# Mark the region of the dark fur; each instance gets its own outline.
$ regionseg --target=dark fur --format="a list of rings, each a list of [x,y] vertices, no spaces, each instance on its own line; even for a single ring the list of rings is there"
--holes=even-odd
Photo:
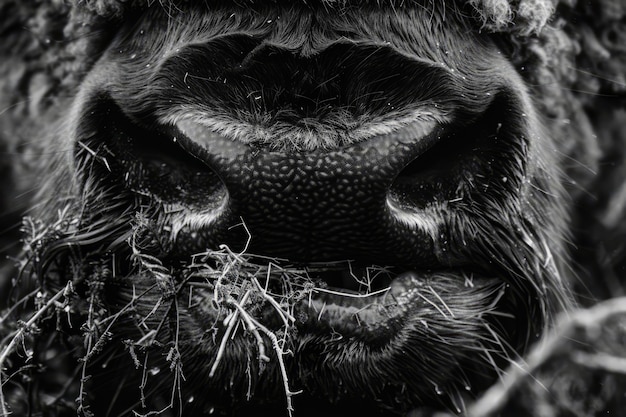
[[[274,4],[243,8],[229,4],[214,6],[179,4],[180,9],[153,7],[145,11],[106,10],[105,2],[95,2],[100,15],[113,16],[121,26],[109,42],[108,32],[91,34],[107,46],[89,57],[96,64],[84,79],[78,98],[60,101],[70,110],[45,113],[58,121],[37,147],[41,149],[60,148],[40,167],[47,178],[39,190],[26,229],[21,286],[54,292],[73,282],[66,299],[71,316],[58,315],[57,329],[48,326],[33,342],[38,349],[66,349],[87,362],[88,381],[70,383],[63,399],[76,397],[96,415],[156,411],[175,401],[170,414],[198,415],[212,410],[258,414],[260,409],[279,413],[285,408],[283,383],[275,357],[267,365],[257,361],[258,345],[250,335],[242,332],[229,344],[226,357],[213,378],[208,377],[223,329],[213,326],[225,318],[229,310],[210,304],[210,291],[192,291],[185,280],[199,268],[190,255],[217,244],[212,236],[189,237],[190,230],[181,230],[174,245],[165,231],[171,220],[164,212],[162,203],[133,191],[155,194],[162,184],[120,186],[124,150],[107,147],[107,114],[99,107],[101,92],[114,101],[133,122],[151,129],[176,106],[195,106],[226,117],[270,126],[274,137],[288,134],[303,116],[316,120],[312,128],[327,140],[324,144],[256,142],[257,146],[291,152],[340,147],[353,140],[335,133],[364,122],[334,109],[353,105],[361,118],[406,116],[416,93],[428,91],[427,97],[454,114],[461,129],[487,109],[483,96],[500,92],[504,111],[494,113],[504,125],[499,144],[482,143],[496,159],[481,157],[452,178],[458,195],[427,187],[423,198],[462,199],[437,214],[442,222],[430,254],[402,254],[403,264],[422,268],[433,302],[417,305],[402,326],[388,331],[394,338],[387,344],[351,336],[345,340],[320,331],[287,336],[292,355],[286,356],[291,388],[305,390],[295,401],[297,415],[347,412],[400,413],[423,406],[463,409],[465,400],[479,394],[550,325],[556,312],[572,307],[568,214],[577,192],[567,193],[564,185],[569,177],[586,184],[589,173],[565,162],[594,148],[587,118],[569,120],[575,126],[565,129],[541,111],[551,103],[542,86],[526,87],[507,61],[498,54],[496,46],[519,61],[524,55],[509,38],[480,33],[479,27],[504,27],[485,16],[478,22],[469,18],[473,8],[430,4],[401,7],[394,12],[377,5],[350,8]],[[328,48],[340,35],[351,41],[392,41],[386,54],[356,56],[366,63],[354,82],[361,87],[328,108],[316,104],[304,111],[288,107],[295,96],[313,94],[307,87],[285,85],[287,96],[275,96],[272,105],[246,101],[248,93],[271,83],[274,72],[297,69],[296,56],[324,56],[313,63],[322,74]],[[288,58],[268,66],[249,66],[253,77],[236,80],[233,87],[212,91],[202,79],[184,76],[198,67],[210,73],[212,59],[243,48],[241,38],[225,36],[222,43],[211,43],[215,35],[232,32],[259,43],[268,38]],[[430,61],[443,62],[456,73],[411,82],[395,79],[387,85],[379,74],[391,60],[406,68],[413,62],[406,56],[431,52]],[[396,108],[393,112],[369,99],[373,83]],[[374,263],[385,264],[387,259],[372,252],[373,242],[356,243]],[[179,53],[173,45],[200,44],[204,55]],[[580,105],[568,103],[553,109],[568,115],[583,115]],[[82,370],[81,364],[69,359],[49,366]],[[62,399],[50,408],[36,402],[33,407],[69,410]],[[336,241],[337,251],[347,259],[355,256]],[[464,179],[474,172],[490,172],[490,178]],[[529,58],[537,70],[526,77],[530,80],[546,68]],[[199,270],[223,266],[211,258]],[[98,16],[93,27],[112,28]],[[310,312],[300,310],[304,330]],[[19,393],[11,405],[20,410]],[[476,274],[475,287],[464,285]],[[451,318],[441,312],[442,305],[450,310]],[[525,101],[530,93],[537,95],[532,103]],[[184,195],[193,207],[195,196]]]

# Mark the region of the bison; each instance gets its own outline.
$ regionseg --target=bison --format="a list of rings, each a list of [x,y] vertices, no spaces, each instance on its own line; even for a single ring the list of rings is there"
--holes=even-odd
[[[540,339],[552,334],[557,314],[619,294],[624,265],[625,210],[624,53],[626,6],[623,2],[428,0],[89,1],[50,2],[9,0],[0,5],[2,92],[1,136],[4,250],[2,294],[7,306],[1,322],[2,414],[111,416],[288,415],[427,415],[438,412],[463,413]]]

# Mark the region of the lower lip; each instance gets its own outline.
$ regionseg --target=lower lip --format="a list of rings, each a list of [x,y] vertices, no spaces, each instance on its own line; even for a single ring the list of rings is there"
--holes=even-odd
[[[483,314],[496,310],[508,286],[499,279],[482,277],[460,271],[449,271],[445,273],[418,273],[414,271],[406,271],[395,277],[391,282],[388,288],[366,295],[353,294],[323,289],[314,289],[309,298],[297,303],[294,309],[299,319],[297,323],[298,330],[301,334],[334,335],[345,338],[350,338],[378,346],[387,344],[401,334],[410,322],[427,329],[434,323],[440,325],[469,322],[480,322]]]

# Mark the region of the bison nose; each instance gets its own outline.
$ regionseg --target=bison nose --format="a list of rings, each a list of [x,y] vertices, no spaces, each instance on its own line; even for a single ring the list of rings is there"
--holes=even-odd
[[[186,151],[210,167],[227,189],[222,216],[231,218],[229,225],[242,218],[250,235],[251,251],[301,261],[362,258],[382,254],[382,248],[392,246],[390,242],[394,221],[389,204],[394,182],[403,169],[439,139],[441,131],[434,123],[416,122],[396,131],[376,136],[348,146],[330,150],[317,150],[306,152],[276,151],[224,137],[196,122],[183,121],[176,124],[181,134],[177,141]],[[236,233],[227,234],[226,243],[235,240]],[[223,219],[214,223],[229,224]]]
[[[225,244],[236,250],[246,247],[252,253],[303,262],[353,259],[382,264],[430,266],[453,262],[445,249],[443,209],[449,202],[467,208],[496,178],[506,182],[507,190],[518,187],[511,172],[494,169],[496,159],[519,161],[514,145],[524,142],[523,125],[517,118],[523,102],[504,87],[485,100],[471,93],[472,87],[443,67],[399,53],[390,46],[334,43],[311,57],[279,45],[259,44],[248,37],[225,40],[221,38],[204,44],[187,46],[156,68],[155,88],[145,92],[159,105],[144,107],[131,100],[118,98],[119,92],[104,85],[92,90],[77,131],[77,161],[91,169],[106,187],[124,185],[133,204],[156,204],[163,214],[159,224],[168,234],[176,255],[183,257]],[[92,161],[102,162],[103,167],[91,167]]]
[[[77,132],[76,162],[89,168],[96,186],[120,188],[119,202],[161,212],[158,225],[165,235],[163,241],[176,243],[164,246],[175,258],[184,257],[226,244],[234,250],[246,248],[252,253],[302,262],[327,261],[352,259],[369,263],[430,267],[456,261],[449,256],[441,239],[446,224],[441,211],[451,204],[467,209],[489,189],[498,186],[498,195],[519,188],[521,179],[512,171],[494,169],[494,160],[519,161],[517,145],[525,139],[515,118],[519,112],[514,95],[500,93],[477,114],[445,122],[422,118],[395,129],[344,145],[302,151],[268,146],[254,138],[225,136],[202,124],[202,118],[183,118],[170,124],[142,124],[141,120],[131,119],[108,94],[97,94],[89,101]],[[243,222],[246,227],[235,227]]]

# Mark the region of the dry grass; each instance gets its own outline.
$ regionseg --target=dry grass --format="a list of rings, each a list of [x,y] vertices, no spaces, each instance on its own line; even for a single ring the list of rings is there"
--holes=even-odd
[[[142,318],[147,333],[124,341],[125,348],[142,375],[138,402],[145,411],[149,393],[145,391],[150,370],[146,349],[156,344],[163,321],[158,318],[166,311],[178,311],[178,303],[184,293],[198,291],[208,295],[217,310],[224,330],[216,343],[219,347],[210,372],[211,377],[223,366],[224,355],[236,334],[250,336],[256,343],[260,370],[275,360],[282,378],[286,409],[293,414],[293,396],[299,394],[291,389],[284,358],[290,354],[290,335],[295,329],[295,305],[317,292],[333,292],[309,275],[309,269],[286,266],[285,261],[232,251],[226,246],[194,255],[184,270],[184,279],[175,278],[169,267],[143,249],[140,235],[152,226],[144,215],[134,218],[133,232],[127,235],[126,244],[138,275],[149,276],[153,286],[133,293],[130,300],[113,314],[102,307],[103,286],[116,275],[113,267],[95,266],[91,275],[81,275],[76,264],[69,280],[50,283],[43,272],[46,268],[56,280],[58,275],[53,264],[45,264],[51,248],[55,253],[71,246],[66,241],[67,236],[82,233],[70,209],[58,212],[58,220],[47,226],[29,219],[25,223],[27,238],[26,254],[17,283],[27,289],[0,318],[0,383],[0,416],[7,417],[13,412],[7,405],[23,399],[17,380],[28,375],[43,359],[37,349],[47,332],[55,332],[63,325],[81,329],[84,347],[78,369],[63,374],[69,378],[60,394],[45,401],[54,402],[70,390],[72,384],[77,385],[75,405],[80,416],[92,417],[86,390],[91,364],[112,342],[114,325],[137,307],[148,292],[158,290],[158,300]],[[535,415],[539,406],[555,410],[572,406],[574,399],[557,395],[550,388],[555,381],[569,386],[591,372],[608,381],[626,376],[626,319],[626,299],[617,299],[590,310],[582,310],[561,318],[554,333],[544,339],[523,361],[512,366],[500,381],[475,402],[467,406],[466,416],[487,417],[518,408],[520,400],[530,409],[510,415]],[[163,408],[134,414],[145,417],[166,413],[182,403],[182,384],[185,379],[176,329],[166,357],[171,375],[170,397]],[[254,314],[260,305],[271,306],[282,324],[278,330],[267,328]],[[384,268],[373,268],[363,277],[353,276],[369,292],[376,275],[387,273]],[[336,269],[338,265],[315,265],[316,270]],[[565,375],[558,365],[567,363]],[[79,295],[79,286],[87,287]],[[591,398],[593,389],[586,387]]]
[[[287,411],[293,413],[292,397],[299,393],[291,390],[284,357],[290,354],[291,335],[295,329],[294,306],[317,292],[332,292],[324,283],[309,276],[309,268],[300,268],[288,265],[282,260],[252,255],[245,252],[234,252],[226,246],[194,255],[182,273],[175,278],[170,268],[144,250],[142,236],[153,226],[146,215],[137,215],[133,220],[133,232],[128,235],[126,244],[137,275],[148,277],[153,284],[150,288],[137,291],[125,305],[112,314],[103,306],[102,291],[108,281],[116,278],[112,260],[92,267],[92,273],[85,275],[84,265],[70,263],[69,279],[59,279],[63,275],[49,259],[73,246],[67,236],[88,236],[97,241],[94,231],[80,231],[79,222],[69,207],[58,212],[58,221],[48,225],[29,219],[25,219],[26,254],[16,286],[31,288],[29,294],[14,301],[13,307],[5,312],[0,321],[1,348],[0,363],[2,387],[0,394],[2,417],[11,413],[7,405],[16,392],[7,391],[8,382],[19,378],[20,374],[30,368],[15,369],[18,363],[35,363],[40,359],[32,355],[40,341],[41,327],[57,332],[63,326],[81,329],[84,348],[79,368],[74,376],[79,386],[76,401],[78,414],[88,417],[94,415],[89,407],[86,382],[90,379],[89,366],[114,339],[113,328],[124,316],[133,312],[148,292],[158,289],[159,298],[140,323],[144,326],[163,311],[178,311],[179,297],[188,291],[190,295],[196,291],[209,294],[224,330],[218,343],[219,349],[210,371],[211,378],[223,363],[223,357],[236,333],[249,335],[255,339],[258,352],[259,370],[263,370],[269,362],[276,361],[282,378]],[[123,341],[137,368],[142,369],[141,406],[146,407],[147,353],[142,362],[140,352],[158,344],[157,337],[163,323],[163,319],[159,324],[134,340]],[[181,383],[185,380],[176,328],[175,337],[166,358],[172,374],[172,387],[169,402],[164,409],[136,415],[146,416],[158,414],[182,403]],[[261,305],[270,306],[283,323],[278,330],[268,328],[253,314]],[[383,268],[369,268],[365,277],[352,276],[369,292],[375,276],[388,272]],[[345,267],[345,263],[313,265],[316,271]]]

